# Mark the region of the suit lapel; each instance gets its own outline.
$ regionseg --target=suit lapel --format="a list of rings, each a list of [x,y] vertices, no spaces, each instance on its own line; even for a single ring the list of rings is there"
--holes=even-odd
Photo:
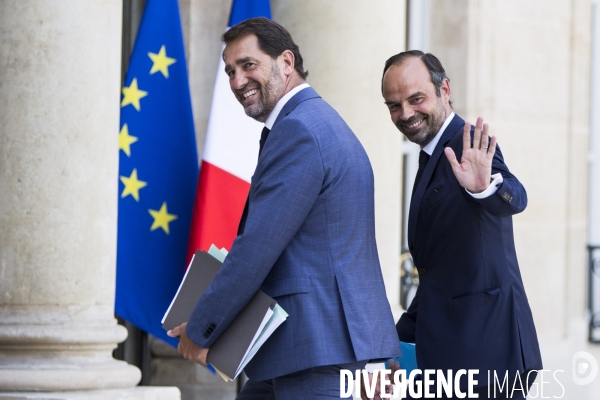
[[[412,197],[409,212],[408,235],[408,239],[409,247],[412,254],[417,221],[423,196],[428,185],[431,179],[436,166],[442,155],[446,145],[454,136],[464,124],[464,120],[457,115],[456,114],[442,135],[429,160],[413,196]]]

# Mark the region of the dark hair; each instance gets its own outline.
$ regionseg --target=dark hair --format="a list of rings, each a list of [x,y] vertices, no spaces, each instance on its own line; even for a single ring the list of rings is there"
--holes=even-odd
[[[411,50],[396,54],[388,59],[385,64],[382,76],[382,93],[383,91],[383,79],[387,70],[394,65],[400,65],[407,59],[411,57],[417,57],[421,59],[427,68],[429,72],[431,80],[435,88],[437,96],[441,98],[441,87],[445,79],[449,80],[441,63],[437,57],[430,53],[425,53],[419,50]],[[452,101],[448,102],[452,107]]]
[[[222,41],[227,44],[239,38],[252,34],[257,36],[259,49],[268,54],[271,58],[275,59],[286,50],[290,50],[293,54],[295,59],[294,67],[302,79],[306,79],[308,75],[308,71],[304,71],[303,60],[298,47],[293,40],[289,32],[281,25],[273,21],[263,17],[259,17],[246,20],[233,26],[222,35]]]

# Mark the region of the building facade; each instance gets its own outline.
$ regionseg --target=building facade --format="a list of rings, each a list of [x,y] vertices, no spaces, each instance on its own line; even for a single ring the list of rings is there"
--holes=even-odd
[[[380,93],[382,65],[390,55],[415,47],[439,56],[449,75],[455,111],[470,122],[483,115],[502,148],[507,164],[528,190],[529,204],[525,212],[514,217],[516,247],[525,286],[539,335],[545,368],[556,372],[565,392],[564,398],[595,399],[600,393],[600,377],[585,386],[574,383],[575,355],[583,351],[600,361],[600,348],[588,342],[586,302],[588,256],[586,246],[600,239],[600,177],[598,89],[598,8],[593,0],[382,0],[375,3],[362,0],[271,0],[273,19],[287,27],[300,47],[310,74],[308,82],[341,114],[362,142],[373,164],[376,186],[377,243],[388,296],[395,318],[402,314],[400,276],[406,209],[416,165],[415,150],[392,124]],[[141,371],[111,357],[112,350],[127,334],[113,319],[114,293],[119,107],[122,64],[134,40],[143,0],[65,1],[5,0],[0,3],[0,345],[0,398],[36,398],[31,392],[48,391],[67,399],[77,390],[79,398],[119,398],[170,399],[233,398],[237,387],[180,358],[170,347],[151,339],[148,387],[137,387]],[[222,47],[220,36],[227,25],[230,1],[179,0],[199,154],[204,142],[216,74]],[[561,387],[548,383],[543,395],[560,397]]]

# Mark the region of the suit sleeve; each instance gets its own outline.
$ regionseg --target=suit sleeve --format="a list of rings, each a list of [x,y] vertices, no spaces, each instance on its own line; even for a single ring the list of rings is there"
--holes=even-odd
[[[324,174],[318,146],[312,134],[301,121],[288,117],[279,122],[269,136],[253,178],[247,218],[244,233],[236,238],[228,255],[217,275],[197,304],[188,322],[186,332],[193,342],[204,348],[210,347],[261,286],[265,278],[280,255],[299,229],[313,206],[321,190]]]
[[[500,173],[503,177],[503,181],[498,187],[497,191],[490,196],[482,199],[475,199],[467,193],[468,199],[479,204],[487,211],[496,216],[510,216],[521,212],[527,207],[527,195],[525,189],[518,179],[511,173],[505,163],[499,147],[497,147],[492,164],[492,174]]]
[[[403,342],[410,343],[415,343],[415,335],[417,315],[418,303],[418,294],[419,290],[418,289],[406,312],[401,316],[396,325],[396,328],[398,335],[399,340]]]

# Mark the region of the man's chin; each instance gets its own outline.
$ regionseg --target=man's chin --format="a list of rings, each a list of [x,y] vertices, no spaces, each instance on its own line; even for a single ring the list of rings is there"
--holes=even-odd
[[[420,131],[416,132],[408,132],[402,131],[402,132],[410,142],[421,145],[419,144],[423,143],[427,138],[427,132]]]
[[[268,114],[266,117],[264,111],[265,110],[257,111],[259,110],[245,108],[244,110],[246,115],[249,117],[254,119],[260,122],[265,122],[267,118]]]
[[[245,112],[247,116],[254,118],[256,116],[260,115],[261,111],[256,109],[255,104],[251,104],[253,105],[244,106],[244,112]]]

